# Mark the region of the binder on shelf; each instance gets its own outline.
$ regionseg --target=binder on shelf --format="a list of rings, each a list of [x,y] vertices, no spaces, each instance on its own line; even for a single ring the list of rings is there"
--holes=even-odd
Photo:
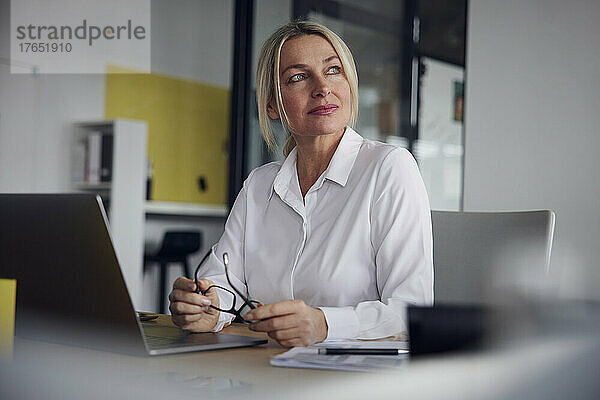
[[[112,171],[113,149],[113,134],[102,134],[101,155],[100,178],[100,182],[110,182],[112,179]]]
[[[86,181],[91,184],[95,184],[100,182],[101,164],[102,132],[90,132],[87,137],[87,156],[86,158],[87,162],[86,169],[87,177]]]
[[[86,170],[86,143],[80,140],[75,142],[73,149],[73,153],[72,160],[73,160],[72,167],[72,182],[84,182],[87,177],[85,172]]]

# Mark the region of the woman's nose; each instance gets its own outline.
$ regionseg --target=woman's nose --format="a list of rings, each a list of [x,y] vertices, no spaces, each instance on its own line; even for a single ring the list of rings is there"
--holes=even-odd
[[[316,84],[314,90],[313,88],[312,96],[315,97],[325,97],[331,93],[331,91],[325,81],[321,80],[319,80]]]

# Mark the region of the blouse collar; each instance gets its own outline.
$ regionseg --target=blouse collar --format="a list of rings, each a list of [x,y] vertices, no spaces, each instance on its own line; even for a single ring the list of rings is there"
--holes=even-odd
[[[327,168],[318,180],[318,188],[322,185],[324,180],[327,179],[335,182],[343,187],[345,186],[359,151],[364,139],[355,131],[351,127],[347,127],[338,146]],[[297,147],[294,147],[282,164],[274,180],[269,199],[274,191],[283,199],[291,189],[291,185],[296,182],[294,174],[297,174],[296,170],[297,154]]]

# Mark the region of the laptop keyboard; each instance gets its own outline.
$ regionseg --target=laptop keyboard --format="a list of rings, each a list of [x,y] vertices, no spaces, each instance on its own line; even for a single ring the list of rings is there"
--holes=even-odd
[[[161,348],[170,347],[182,340],[169,337],[157,336],[145,334],[144,337],[149,347],[154,348]]]

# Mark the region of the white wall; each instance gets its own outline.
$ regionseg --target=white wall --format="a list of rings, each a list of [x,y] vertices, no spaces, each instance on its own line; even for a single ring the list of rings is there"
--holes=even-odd
[[[72,120],[100,119],[104,118],[104,106],[105,76],[92,74],[24,75],[10,74],[10,15],[9,0],[0,0],[0,191],[12,192],[70,191],[70,142],[72,133],[69,128]],[[151,28],[152,66],[153,72],[204,82],[224,87],[230,87],[230,68],[232,56],[233,18],[233,0],[153,0]]]
[[[70,153],[72,134],[70,123],[74,118],[99,120],[103,116],[104,104],[104,75],[10,75],[10,67],[3,65],[0,69],[0,146],[0,191],[11,192],[58,192],[70,190]]]
[[[10,53],[10,16],[8,0],[0,0],[0,192],[53,192],[70,190],[70,147],[71,139],[70,122],[74,119],[101,119],[104,111],[104,75],[83,75],[71,74],[37,75],[11,74],[9,65]],[[32,66],[23,66],[26,70]]]
[[[563,296],[600,298],[600,159],[598,155],[600,143],[600,2],[596,0],[502,0],[469,0],[465,125],[465,173],[464,210],[552,209],[558,214],[552,266]]]

